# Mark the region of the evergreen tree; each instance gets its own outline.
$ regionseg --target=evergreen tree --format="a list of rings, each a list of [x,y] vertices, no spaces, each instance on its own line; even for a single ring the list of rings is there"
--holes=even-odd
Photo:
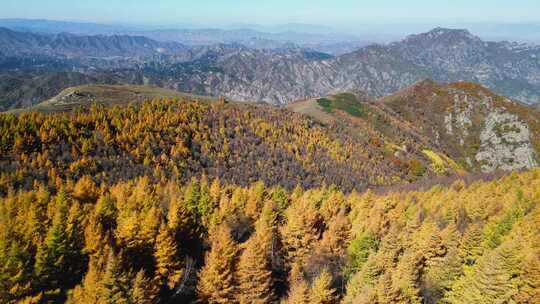
[[[12,240],[8,248],[1,248],[3,252],[0,255],[0,300],[7,302],[22,298],[30,293],[32,289],[32,274],[31,255],[28,251],[28,249],[23,247],[17,240]]]
[[[362,267],[361,271],[355,273],[347,283],[346,292],[343,302],[348,304],[353,303],[357,304],[358,303],[365,304],[377,302],[377,291],[375,288],[375,284],[377,283],[380,270],[376,264],[374,255],[371,255]]]
[[[160,226],[162,216],[161,209],[158,205],[158,199],[154,188],[147,177],[137,179],[135,183],[118,185],[111,191],[117,203],[118,213],[116,220],[116,226],[115,235],[124,248],[134,251],[151,251]]]
[[[482,246],[482,242],[483,238],[481,226],[477,224],[475,224],[469,227],[463,236],[460,247],[460,255],[466,265],[474,265],[480,256],[481,257],[483,254],[484,249]]]
[[[73,197],[83,203],[88,203],[95,202],[98,197],[98,189],[96,185],[90,176],[86,175],[79,179],[76,183],[73,190]]]
[[[129,303],[131,290],[130,289],[130,282],[128,276],[122,269],[121,262],[111,249],[108,256],[104,275],[102,279],[101,286],[99,290],[99,299],[100,303],[109,304],[120,304]]]
[[[321,240],[314,246],[314,249],[304,265],[304,269],[309,278],[313,278],[319,274],[321,269],[323,268],[332,273],[335,281],[344,284],[345,279],[344,274],[345,269],[344,265],[346,261],[345,256],[345,251],[349,242],[350,228],[350,222],[344,211],[343,211],[330,220],[328,229],[324,233]]]
[[[540,300],[540,252],[533,253],[535,251],[526,253],[523,263],[523,267],[522,282],[520,286],[518,294],[516,294],[515,299],[517,303],[529,304],[538,303]]]
[[[327,269],[323,269],[314,281],[311,288],[310,295],[310,299],[309,303],[316,304],[330,304],[337,303],[337,299],[335,295],[335,291],[332,287],[332,277]]]
[[[267,244],[261,244],[260,240],[255,236],[255,238],[248,241],[239,261],[238,270],[238,278],[240,298],[240,303],[270,303],[273,298],[272,274],[270,269]]]
[[[200,300],[206,303],[236,303],[236,283],[234,275],[235,269],[235,263],[237,252],[237,245],[231,237],[230,230],[227,225],[221,225],[211,237],[212,240],[210,252],[206,253],[205,264],[199,275],[198,291]]]
[[[216,206],[218,205],[221,197],[221,191],[222,189],[220,181],[218,178],[215,178],[212,182],[210,186],[209,192],[211,200],[213,205]]]
[[[194,239],[198,237],[200,232],[199,225],[197,221],[196,215],[189,210],[183,200],[177,197],[173,197],[171,201],[167,215],[167,222],[170,230],[181,236],[185,239]]]
[[[287,298],[282,302],[285,304],[309,304],[310,302],[309,292],[310,292],[308,283],[303,279],[293,283],[290,291]]]
[[[107,255],[105,255],[101,254],[94,254],[90,259],[88,269],[84,278],[83,279],[81,284],[75,287],[67,301],[68,304],[98,304],[102,303],[101,296],[102,290],[102,279],[105,273]],[[108,248],[104,249],[108,251]]]
[[[195,178],[192,178],[190,183],[189,183],[185,189],[183,198],[186,209],[196,215],[199,215],[199,203],[201,195],[200,189],[200,185],[199,181]]]
[[[343,257],[348,244],[350,239],[350,231],[351,227],[350,222],[344,210],[342,210],[330,220],[328,224],[328,229],[325,231],[318,247],[321,250],[326,251],[330,255],[334,257]]]
[[[166,225],[162,224],[154,246],[154,255],[156,263],[156,279],[166,284],[169,289],[173,289],[181,280],[183,275],[183,270],[175,239],[168,227]]]
[[[266,248],[269,250],[275,250],[273,247],[276,236],[278,232],[278,212],[276,204],[272,201],[268,200],[270,201],[266,201],[261,211],[258,219],[255,224],[255,232],[257,236],[263,239],[263,243],[272,248]],[[274,255],[274,253],[271,254]]]
[[[83,252],[90,255],[94,255],[103,251],[109,242],[111,238],[111,232],[106,230],[103,226],[101,221],[98,215],[94,212],[90,217],[84,230],[84,239],[85,237]]]
[[[107,230],[111,230],[115,227],[116,223],[116,219],[118,212],[114,199],[109,195],[101,195],[98,199],[94,207],[94,213],[96,217],[96,220],[103,229]]]
[[[270,260],[271,248],[273,240],[271,226],[271,222],[263,216],[256,225],[257,229],[250,239],[246,242],[244,251],[241,254],[238,266],[238,281],[240,297],[240,303],[270,303],[274,298],[272,275]]]
[[[422,288],[421,292],[424,298],[427,303],[439,303],[446,293],[450,291],[454,282],[462,273],[462,261],[459,256],[457,248],[450,248],[447,253],[443,258],[432,263],[428,266],[423,277]]]
[[[263,207],[264,200],[265,196],[265,186],[263,182],[258,182],[253,185],[249,190],[245,210],[245,214],[253,220],[257,220]]]
[[[423,253],[410,250],[405,252],[398,263],[396,269],[392,271],[392,293],[391,291],[392,302],[400,303],[421,304],[422,302],[419,286],[421,274],[423,271],[423,266],[424,260]]]
[[[341,192],[333,190],[335,191],[331,191],[327,198],[323,200],[319,209],[322,216],[326,222],[330,222],[332,218],[336,218],[341,211],[345,208],[345,196]]]
[[[70,255],[74,254],[72,245],[69,243],[70,239],[67,230],[67,225],[69,206],[68,197],[63,189],[56,195],[56,207],[53,220],[43,244],[38,249],[36,254],[35,273],[40,279],[45,288],[55,289],[63,285],[66,279],[70,279],[73,274],[72,271],[69,271]]]
[[[150,304],[155,303],[157,296],[158,291],[153,282],[146,277],[145,273],[141,269],[136,275],[132,283],[132,287],[130,293],[130,302],[134,304]]]
[[[373,234],[369,232],[364,232],[356,237],[350,244],[347,249],[347,254],[348,262],[347,267],[349,272],[355,272],[360,271],[362,267],[367,260],[370,255],[378,249],[379,242]]]
[[[301,199],[294,204],[293,204],[285,211],[286,223],[285,225],[281,227],[281,233],[283,240],[284,248],[286,257],[289,264],[298,263],[303,263],[311,255],[314,244],[318,239],[320,234],[319,229],[320,219],[316,209],[314,207],[307,199]]]
[[[522,284],[520,276],[520,258],[518,258],[518,248],[509,243],[496,250],[491,252],[480,258],[474,267],[466,268],[464,276],[454,284],[451,291],[447,294],[446,299],[449,303],[498,303],[509,303],[518,292],[518,287]]]
[[[206,177],[204,175],[200,182],[200,186],[199,190],[200,192],[199,196],[199,200],[197,204],[197,211],[201,219],[202,224],[205,228],[209,226],[211,217],[214,211],[217,206],[217,204],[212,197],[210,186]]]

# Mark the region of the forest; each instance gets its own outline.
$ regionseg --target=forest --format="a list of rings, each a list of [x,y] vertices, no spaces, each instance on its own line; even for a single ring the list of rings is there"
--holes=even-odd
[[[433,169],[432,161],[416,148],[410,153],[405,153],[390,140],[372,132],[352,134],[351,130],[336,123],[323,125],[305,116],[266,105],[209,102],[187,99],[157,99],[152,101],[124,106],[108,107],[95,105],[70,112],[51,114],[33,112],[0,115],[0,192],[6,193],[10,187],[28,189],[37,180],[49,185],[58,180],[77,180],[88,174],[98,183],[112,184],[142,176],[148,176],[155,182],[162,180],[177,180],[185,183],[192,177],[208,176],[233,184],[247,186],[257,181],[262,181],[271,186],[280,185],[290,190],[299,185],[305,188],[335,185],[344,191],[363,190],[370,187],[412,182],[436,176],[439,170]],[[397,137],[403,135],[396,130]],[[384,119],[376,115],[375,119]]]
[[[358,139],[319,125],[310,120],[284,110],[266,111],[264,107],[161,100],[123,108],[94,107],[72,113],[0,115],[0,303],[311,303],[540,303],[540,169],[480,179],[454,178],[450,184],[425,187],[367,189],[412,179],[408,169],[364,150]]]

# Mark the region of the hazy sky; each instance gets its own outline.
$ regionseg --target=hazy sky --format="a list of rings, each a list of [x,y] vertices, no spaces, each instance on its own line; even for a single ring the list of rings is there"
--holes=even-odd
[[[366,23],[394,21],[412,21],[443,22],[447,21],[470,22],[533,22],[540,21],[540,0],[327,0],[152,0],[2,0],[0,18],[36,18],[92,21],[113,23],[147,23],[160,24],[187,23],[210,24],[245,23],[273,24],[297,22],[346,27]]]

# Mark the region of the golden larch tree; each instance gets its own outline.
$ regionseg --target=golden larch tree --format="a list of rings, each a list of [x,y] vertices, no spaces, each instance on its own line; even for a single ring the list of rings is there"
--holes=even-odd
[[[236,303],[236,284],[234,276],[235,270],[235,262],[238,250],[237,245],[230,235],[230,228],[226,225],[221,225],[211,237],[211,249],[206,255],[205,260],[205,264],[199,275],[198,291],[200,300],[205,303]]]

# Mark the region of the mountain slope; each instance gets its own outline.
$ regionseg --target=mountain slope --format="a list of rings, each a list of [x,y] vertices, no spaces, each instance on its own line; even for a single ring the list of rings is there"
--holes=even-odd
[[[244,157],[230,163],[222,179],[192,178],[185,182],[169,171],[174,164],[186,159],[190,153],[200,153],[199,160],[212,156],[216,147],[203,118],[207,112],[193,104],[170,108],[168,103],[155,103],[121,110],[111,118],[112,111],[94,108],[88,113],[14,116],[0,115],[1,149],[11,145],[9,134],[15,134],[16,161],[8,162],[2,153],[0,188],[0,273],[4,279],[0,281],[0,302],[5,303],[29,302],[34,303],[103,303],[112,302],[163,303],[238,302],[260,296],[287,302],[292,290],[300,290],[301,303],[316,303],[315,295],[323,295],[326,303],[451,303],[536,303],[540,284],[539,270],[540,260],[540,169],[498,178],[493,175],[468,177],[428,189],[423,183],[403,192],[395,187],[385,194],[348,192],[333,186],[288,190],[252,180],[244,187],[231,183],[230,173],[243,178],[252,175],[252,159]],[[249,105],[247,114],[228,119],[233,112],[223,108],[228,116],[220,118],[218,139],[230,138],[218,147],[225,160],[233,161],[226,148],[245,143],[246,125],[238,124],[254,118],[256,123],[262,123]],[[264,179],[267,172],[277,173],[286,160],[284,151],[258,174]],[[138,168],[129,161],[118,161],[122,151],[130,151],[134,157],[143,150],[145,159]],[[252,154],[269,156],[273,150],[264,136],[250,147],[262,146],[260,150],[251,150]],[[285,134],[277,134],[274,144],[287,143],[296,130],[294,124],[285,126]],[[328,159],[306,159],[304,166],[318,167]],[[39,127],[39,141],[30,142],[26,136]],[[177,174],[193,168],[194,162],[177,167]],[[213,169],[210,157],[200,170]],[[189,123],[176,123],[182,115],[188,115]],[[298,185],[311,176],[296,175]],[[329,104],[350,110],[337,100]],[[321,146],[302,145],[317,152]],[[94,147],[95,140],[101,140],[107,144]],[[291,177],[278,175],[282,184]],[[304,151],[296,150],[296,157],[306,156]],[[177,135],[171,147],[169,135]],[[315,178],[329,172],[323,169]],[[77,161],[70,163],[71,156],[77,156]],[[172,115],[162,116],[169,109]],[[113,178],[120,173],[124,179]]]
[[[334,122],[341,124],[357,136],[375,138],[387,147],[402,147],[394,150],[399,160],[404,162],[411,154],[432,161],[432,166],[444,170],[450,168],[475,172],[492,172],[498,170],[511,170],[528,169],[538,166],[540,151],[540,112],[531,107],[500,96],[479,85],[461,82],[448,84],[429,81],[420,82],[411,87],[377,101],[364,97],[356,97],[352,94],[342,94],[290,104],[288,108],[296,112],[306,114],[324,123]]]
[[[74,72],[51,72],[45,73],[35,72],[33,73],[13,73],[0,75],[0,111],[6,111],[12,109],[31,107],[60,93],[63,89],[84,84],[118,84],[124,82],[113,74],[100,74],[96,75]]]
[[[176,101],[162,100],[110,108],[92,106],[88,110],[71,113],[44,114],[28,113],[0,115],[2,158],[0,162],[0,170],[8,175],[24,172],[34,178],[45,178],[54,171],[74,179],[86,174],[95,175],[98,181],[116,181],[149,174],[184,180],[204,174],[211,178],[218,177],[226,182],[245,185],[260,179],[268,185],[292,188],[298,184],[307,187],[333,184],[348,190],[413,181],[442,174],[454,174],[457,170],[450,169],[446,172],[437,172],[430,167],[430,161],[414,152],[395,156],[391,149],[402,149],[397,147],[388,147],[378,141],[375,136],[358,137],[339,124],[323,125],[304,116],[267,105],[252,105],[233,103],[210,103],[192,100],[187,96]],[[43,156],[52,167],[48,169],[39,165]],[[111,166],[119,169],[110,171]]]
[[[540,47],[504,42],[484,42],[467,31],[437,28],[427,33],[410,36],[402,41],[386,45],[371,45],[341,56],[334,56],[290,45],[275,49],[252,49],[240,44],[217,45],[187,48],[178,44],[157,42],[142,37],[120,36],[83,36],[65,35],[47,36],[7,31],[2,41],[5,46],[0,57],[0,71],[7,73],[26,71],[37,73],[49,73],[53,71],[77,71],[104,79],[113,75],[120,83],[133,84],[147,84],[202,95],[223,96],[240,101],[261,101],[282,105],[298,100],[329,95],[341,92],[361,90],[374,97],[386,96],[426,78],[444,82],[469,81],[479,83],[502,95],[527,103],[536,103],[540,98]],[[8,103],[17,105],[35,103],[36,97],[29,100],[9,99]],[[87,56],[121,56],[116,58],[104,57],[96,58]],[[23,57],[14,55],[14,50],[19,50]],[[56,82],[49,86],[60,86]],[[21,88],[13,87],[14,92]]]
[[[363,93],[345,93],[293,103],[287,106],[289,110],[311,117],[333,132],[340,133],[354,143],[358,153],[372,160],[393,174],[392,179],[410,182],[429,176],[471,172],[492,172],[498,170],[516,170],[537,167],[540,148],[540,113],[532,108],[497,95],[485,88],[471,83],[457,83],[447,84],[430,81],[423,81],[409,88],[377,101],[369,98]],[[155,88],[135,86],[83,86],[68,89],[54,98],[30,109],[41,111],[63,111],[95,103],[110,105],[120,105],[156,97],[194,99],[191,95]],[[270,106],[260,106],[264,113],[276,111]],[[197,99],[205,100],[204,96]]]
[[[293,103],[287,106],[289,110],[307,115],[325,124],[336,124],[361,142],[372,151],[379,151],[383,157],[390,158],[397,165],[407,170],[411,181],[423,176],[429,172],[436,175],[442,175],[455,173],[466,174],[466,167],[458,164],[442,150],[432,138],[417,128],[414,124],[403,119],[382,103],[367,97],[361,93],[344,93],[335,95]]]
[[[504,42],[484,42],[467,31],[437,28],[427,33],[410,36],[402,41],[387,45],[371,45],[351,53],[335,57],[317,60],[310,60],[290,52],[282,54],[268,51],[238,50],[208,62],[214,69],[208,72],[193,74],[183,73],[181,77],[196,85],[200,92],[211,94],[218,92],[232,98],[242,100],[263,100],[276,104],[284,104],[307,97],[324,96],[332,93],[355,90],[361,90],[375,97],[382,97],[409,86],[418,81],[428,78],[440,81],[454,82],[462,80],[480,83],[500,94],[528,103],[537,102],[540,98],[540,47],[515,44]],[[192,90],[196,88],[187,86],[183,90]]]
[[[519,103],[498,95],[479,85],[461,82],[449,84],[443,84],[425,80],[410,88],[384,98],[382,102],[405,120],[413,124],[427,136],[436,140],[437,146],[453,158],[467,164],[472,168],[479,168],[485,172],[491,172],[497,169],[512,170],[530,168],[538,165],[538,156],[540,152],[540,112],[531,107]]]
[[[81,86],[71,87],[64,90],[54,97],[22,111],[56,112],[73,110],[79,107],[88,107],[93,104],[96,103],[108,106],[120,105],[125,105],[136,102],[142,102],[154,99],[182,99],[186,98],[204,100],[211,100],[207,97],[195,96],[171,90],[164,89],[156,87],[131,85],[83,85]]]
[[[401,42],[390,45],[390,49],[401,57],[412,61],[419,66],[431,70],[430,78],[442,81],[469,81],[481,84],[500,94],[529,103],[537,102],[540,98],[540,46],[503,42],[486,42],[475,36],[466,30],[454,30],[438,28],[426,33],[410,36]]]

